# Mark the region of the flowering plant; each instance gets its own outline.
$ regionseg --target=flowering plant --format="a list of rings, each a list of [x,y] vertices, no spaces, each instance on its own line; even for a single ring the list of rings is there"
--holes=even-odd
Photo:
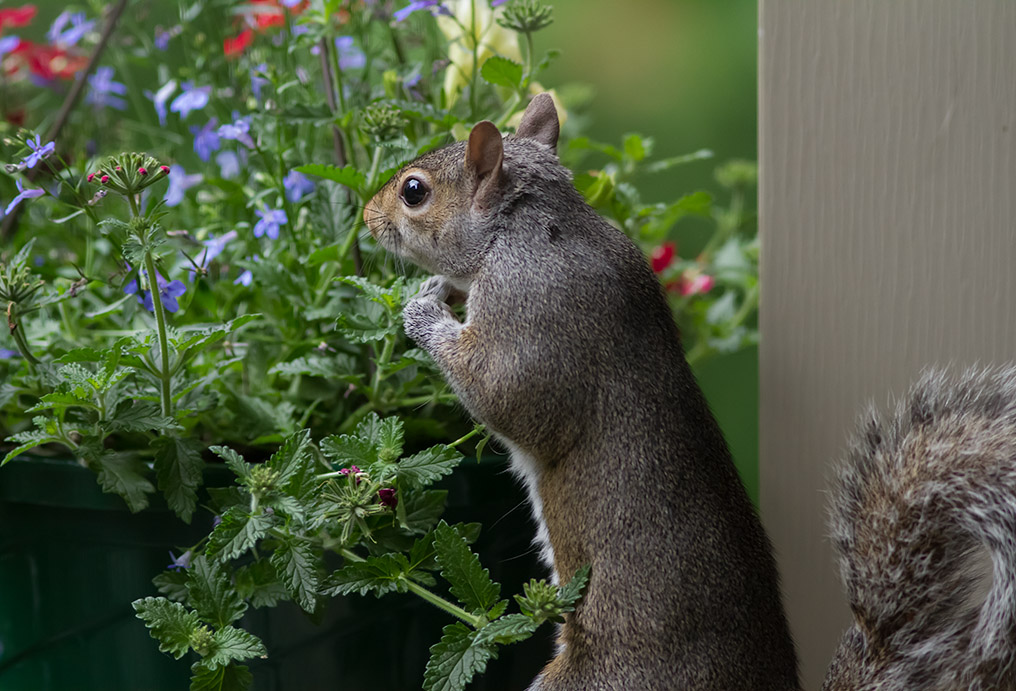
[[[206,538],[185,548],[154,582],[161,595],[133,603],[162,650],[178,658],[193,653],[193,689],[245,688],[252,679],[244,661],[269,654],[257,636],[235,625],[247,609],[291,600],[311,614],[336,595],[412,592],[458,619],[431,650],[424,687],[460,690],[502,646],[521,640],[573,608],[588,576],[583,569],[563,586],[533,580],[517,598],[515,613],[469,546],[478,528],[441,521],[447,492],[431,485],[453,471],[466,448],[479,455],[489,435],[464,421],[429,358],[402,336],[400,313],[422,278],[387,258],[363,231],[361,207],[401,164],[468,133],[468,125],[484,117],[511,128],[556,54],[537,55],[532,36],[552,20],[551,9],[532,0],[457,0],[390,3],[361,0],[200,0],[181,6],[177,17],[131,13],[122,0],[97,17],[67,10],[54,18],[43,40],[23,38],[37,19],[34,5],[0,10],[0,114],[6,177],[1,179],[0,301],[8,327],[0,332],[0,438],[6,441],[2,464],[27,451],[67,453],[95,472],[100,485],[140,512],[157,490],[182,521],[196,515],[205,463],[220,459],[236,477],[231,486],[207,489],[217,524]],[[638,178],[708,157],[708,152],[654,161],[651,139],[627,134],[619,147],[591,142],[566,121],[561,154],[589,202],[644,247],[673,300],[694,361],[753,342],[757,299],[757,246],[744,205],[755,175],[752,165],[738,161],[719,168],[719,182],[732,193],[729,207],[718,207],[709,193],[694,192],[669,203],[643,203],[636,188]],[[706,245],[694,258],[680,259],[670,235],[686,216],[715,224]],[[436,593],[437,574],[445,580],[448,597]]]

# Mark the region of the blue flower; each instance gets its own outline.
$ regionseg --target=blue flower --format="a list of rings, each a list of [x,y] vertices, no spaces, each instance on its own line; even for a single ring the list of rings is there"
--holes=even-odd
[[[202,109],[208,104],[211,91],[211,86],[195,87],[193,82],[188,81],[181,84],[183,92],[174,99],[169,108],[170,111],[179,113],[183,120],[193,111]]]
[[[185,570],[191,566],[192,553],[190,549],[185,552],[178,557],[173,555],[172,551],[169,552],[172,562],[171,564],[166,567],[169,570]]]
[[[16,185],[19,193],[8,205],[5,210],[5,215],[8,215],[22,200],[40,197],[45,194],[45,191],[41,189],[24,189],[21,180],[16,180]]]
[[[239,284],[248,287],[253,283],[253,275],[251,269],[246,269],[232,282],[235,284]],[[246,260],[256,263],[260,261],[260,256],[256,254]]]
[[[432,13],[450,14],[450,12],[440,4],[440,0],[415,0],[404,8],[395,12],[393,16],[396,22],[404,21],[409,15],[416,11],[423,9],[431,8]]]
[[[15,358],[20,357],[19,351],[0,348],[0,360],[14,359]]]
[[[250,129],[249,122],[249,118],[237,118],[234,112],[235,122],[224,124],[218,130],[218,135],[222,138],[239,141],[252,149],[256,147],[255,143],[249,133]]]
[[[313,192],[315,188],[314,183],[305,175],[295,170],[291,170],[285,177],[283,182],[286,198],[292,203],[297,203],[305,196]]]
[[[256,210],[256,214],[260,219],[255,225],[252,232],[257,239],[264,235],[273,240],[278,238],[280,225],[287,223],[288,219],[284,210],[280,209]]]
[[[211,157],[212,153],[220,148],[220,141],[216,130],[218,123],[217,118],[212,117],[203,127],[191,126],[190,130],[194,138],[194,150],[202,161],[208,161]]]
[[[23,165],[27,168],[32,168],[51,154],[55,149],[55,142],[50,142],[42,146],[38,133],[33,139],[27,140],[27,144],[32,151],[28,156],[23,159]]]
[[[156,27],[154,35],[154,45],[158,50],[165,51],[168,49],[169,40],[175,36],[182,32],[182,28],[179,24],[168,30],[164,30],[161,26]]]
[[[210,262],[220,255],[224,250],[227,244],[238,236],[237,231],[232,230],[216,238],[214,236],[202,242],[204,249],[199,256],[197,264],[203,270],[207,270]],[[191,268],[189,279],[192,283],[198,272]]]
[[[200,183],[203,178],[199,173],[188,175],[181,165],[173,165],[170,170],[169,177],[169,187],[163,199],[167,206],[174,206],[178,205],[183,201],[186,190]]]
[[[250,70],[251,87],[254,97],[259,101],[261,100],[262,88],[270,84],[270,80],[260,75],[267,72],[268,68],[267,63],[261,63]]]
[[[235,152],[226,150],[221,152],[216,155],[215,159],[220,169],[220,174],[223,179],[231,179],[239,175],[241,163],[239,156]]]
[[[86,21],[84,12],[72,13],[66,10],[55,19],[48,32],[47,37],[51,43],[56,44],[62,48],[66,48],[74,45],[95,26],[95,21]],[[72,27],[63,31],[68,22],[72,23]]]
[[[97,68],[96,73],[88,77],[90,89],[85,101],[99,108],[108,106],[120,110],[126,110],[127,102],[119,96],[125,94],[127,90],[125,85],[112,80],[114,68],[106,66]]]
[[[168,282],[157,272],[156,274],[160,297],[164,308],[170,312],[178,312],[179,306],[176,298],[184,294],[186,288],[182,281],[176,280]],[[149,312],[154,312],[154,302],[150,290],[143,290],[143,297],[140,293],[137,279],[133,279],[123,287],[123,292],[127,294],[136,294],[138,302],[144,306]],[[147,272],[143,268],[140,272],[141,277],[147,277]]]
[[[0,37],[0,57],[16,49],[20,43],[20,39],[16,36],[12,35],[10,36]]]
[[[148,90],[144,91],[144,95],[153,101],[159,119],[160,125],[165,126],[166,122],[167,112],[166,103],[176,89],[177,85],[176,80],[171,80],[164,85],[154,94]]]
[[[361,69],[366,63],[366,57],[364,53],[354,46],[354,41],[352,36],[340,36],[335,39],[335,43],[338,54],[339,62],[339,66],[341,70],[354,69]]]

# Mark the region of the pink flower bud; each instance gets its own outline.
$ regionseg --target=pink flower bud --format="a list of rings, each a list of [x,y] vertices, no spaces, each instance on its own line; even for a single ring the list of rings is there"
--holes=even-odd
[[[96,174],[94,173],[90,173],[91,174],[88,174],[86,180],[90,183],[92,182]]]
[[[161,166],[160,167],[160,172],[164,174],[169,174],[170,170],[169,166],[163,165]]]
[[[146,176],[148,172],[147,171],[144,167],[139,167],[138,172],[141,176]]]
[[[115,171],[117,172],[121,172],[122,168],[119,165],[115,167]]]
[[[109,180],[109,176],[107,175],[103,175],[100,179],[101,183],[103,184],[107,184]]]

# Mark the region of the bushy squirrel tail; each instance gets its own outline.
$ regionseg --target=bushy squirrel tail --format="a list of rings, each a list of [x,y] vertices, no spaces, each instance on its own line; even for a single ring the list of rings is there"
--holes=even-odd
[[[885,419],[870,409],[839,471],[832,498],[830,528],[855,625],[846,633],[824,688],[937,689],[995,689],[1016,687],[1014,664],[1016,645],[1016,367],[968,370],[956,382],[940,371],[926,373]]]

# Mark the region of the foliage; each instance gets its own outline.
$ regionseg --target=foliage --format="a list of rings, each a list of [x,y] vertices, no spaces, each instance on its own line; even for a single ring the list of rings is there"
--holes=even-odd
[[[400,165],[429,150],[467,136],[470,124],[485,118],[512,129],[557,51],[536,54],[532,35],[554,19],[550,8],[532,0],[491,8],[485,0],[397,3],[342,0],[185,0],[170,4],[140,0],[70,8],[54,17],[29,5],[4,12],[0,28],[0,156],[8,163],[0,180],[0,299],[8,327],[0,331],[0,465],[26,452],[69,455],[93,471],[102,490],[120,495],[132,511],[144,510],[156,490],[187,523],[197,513],[204,466],[221,460],[236,474],[236,486],[210,490],[219,524],[177,567],[155,579],[164,597],[139,600],[134,606],[165,653],[194,656],[192,689],[247,688],[252,679],[244,662],[268,654],[261,642],[235,624],[247,609],[291,600],[310,613],[337,596],[412,592],[457,617],[433,649],[424,684],[429,689],[460,689],[505,645],[522,639],[573,608],[588,574],[581,571],[566,587],[531,582],[513,612],[468,545],[477,529],[441,523],[446,493],[430,486],[458,465],[461,445],[487,439],[462,418],[429,358],[402,334],[401,312],[423,277],[381,252],[363,228],[362,207]],[[617,146],[592,142],[578,131],[580,103],[557,101],[564,121],[561,154],[586,200],[645,249],[672,299],[693,362],[755,342],[758,250],[746,201],[755,176],[751,163],[729,162],[716,172],[731,198],[724,206],[702,191],[657,204],[640,199],[638,179],[710,157],[707,152],[654,160],[652,139],[629,133]],[[712,229],[703,252],[680,259],[671,238],[686,219],[704,219]],[[440,574],[452,599],[434,593]]]

